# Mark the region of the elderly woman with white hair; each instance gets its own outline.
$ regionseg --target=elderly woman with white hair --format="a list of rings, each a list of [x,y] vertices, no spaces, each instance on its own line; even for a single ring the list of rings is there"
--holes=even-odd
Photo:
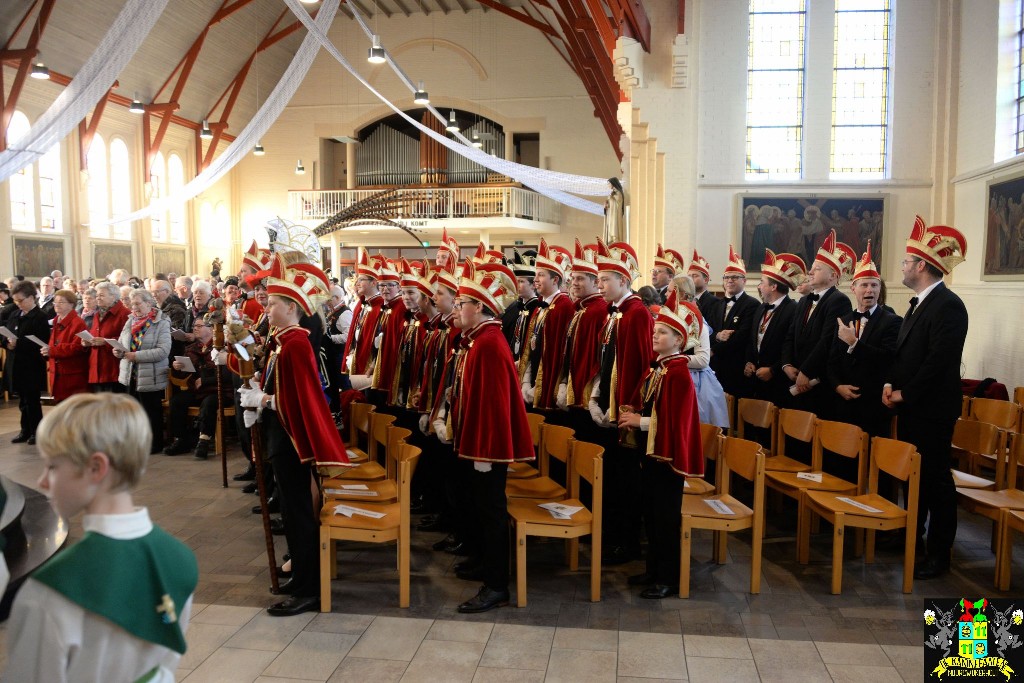
[[[186,316],[183,330],[186,334],[185,341],[191,343],[197,338],[192,333],[193,324],[210,312],[214,300],[212,284],[204,280],[197,280],[192,283],[191,292],[192,296],[191,303],[186,310]]]
[[[113,392],[121,392],[125,389],[118,381],[119,363],[111,354],[105,339],[116,338],[121,334],[130,313],[127,307],[121,303],[119,290],[117,286],[109,282],[98,282],[95,287],[95,296],[96,310],[88,329],[92,337],[90,341],[82,341],[83,346],[91,347],[88,383],[92,392],[108,391]]]
[[[125,350],[114,349],[113,353],[120,361],[119,382],[128,388],[129,393],[139,401],[149,418],[153,434],[151,453],[160,453],[163,448],[163,423],[162,400],[167,385],[168,363],[171,346],[170,321],[159,309],[153,296],[147,290],[134,290],[130,296],[131,314],[122,330],[118,341]]]

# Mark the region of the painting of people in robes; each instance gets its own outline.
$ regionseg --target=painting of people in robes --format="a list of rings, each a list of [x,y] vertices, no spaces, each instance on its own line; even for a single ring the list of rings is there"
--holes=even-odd
[[[740,203],[742,256],[749,272],[757,272],[764,260],[766,248],[776,253],[792,253],[801,257],[809,267],[830,230],[835,229],[838,239],[851,247],[858,256],[863,253],[869,240],[872,246],[872,256],[875,263],[884,264],[883,245],[883,233],[886,197],[882,194],[869,197],[835,196],[759,196],[742,194]]]
[[[14,237],[14,254],[13,273],[32,279],[49,276],[52,271],[59,270],[66,272],[64,240],[58,239],[41,239],[21,237]]]
[[[1014,280],[1024,279],[1024,175],[1011,179],[990,183],[988,187],[988,206],[986,216],[985,246],[983,278],[993,280],[1009,279]]]

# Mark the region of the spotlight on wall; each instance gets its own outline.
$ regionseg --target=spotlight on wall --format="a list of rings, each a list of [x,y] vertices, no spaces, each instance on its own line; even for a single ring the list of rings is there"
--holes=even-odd
[[[473,147],[478,148],[482,148],[482,143],[477,133],[474,131],[471,139]]]
[[[143,114],[145,111],[144,105],[138,98],[137,92],[136,92],[131,103],[128,110],[134,114]]]
[[[453,133],[458,133],[460,129],[457,123],[454,110],[451,110],[449,119],[448,123],[446,127],[446,131]]]
[[[202,122],[202,126],[200,132],[200,138],[207,140],[213,138],[212,130],[208,127],[208,122],[205,118]]]
[[[261,142],[262,141],[258,141],[254,147],[253,152],[254,156],[262,156],[265,154],[265,150]]]
[[[299,159],[296,166],[295,171],[295,175],[301,175],[305,174],[305,169],[302,163],[301,159]]]
[[[375,64],[383,64],[386,60],[384,47],[383,49],[380,44],[379,36],[373,34],[372,41],[372,45],[368,52],[368,62]]]
[[[428,94],[425,90],[423,81],[420,81],[418,89],[414,92],[414,103],[424,105],[429,104],[429,98]]]

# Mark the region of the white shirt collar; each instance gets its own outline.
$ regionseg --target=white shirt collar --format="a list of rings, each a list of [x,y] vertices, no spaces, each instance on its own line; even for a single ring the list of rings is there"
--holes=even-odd
[[[820,296],[819,297],[823,296],[830,291],[833,287],[832,285],[821,290],[812,290],[812,294],[816,294]]]
[[[860,313],[861,317],[873,315],[875,311],[878,307],[878,304],[876,304],[871,307],[866,312],[862,312]]]
[[[86,532],[92,531],[117,540],[129,540],[139,538],[146,535],[154,528],[146,507],[138,507],[133,512],[124,514],[96,515],[84,515],[83,520],[83,527]]]
[[[556,292],[550,296],[544,298],[544,302],[550,305],[559,295],[563,294],[562,290],[556,290]]]
[[[621,306],[626,299],[633,295],[633,291],[628,291],[624,296],[614,303],[617,308]]]
[[[942,283],[942,280],[939,280],[934,283],[919,293],[915,294],[918,300],[917,306],[919,307],[922,304],[924,300],[938,285]]]

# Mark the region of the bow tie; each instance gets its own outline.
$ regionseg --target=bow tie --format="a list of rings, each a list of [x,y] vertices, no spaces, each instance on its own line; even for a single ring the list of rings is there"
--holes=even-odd
[[[859,314],[861,318],[870,320],[869,319],[873,316],[873,312],[869,310],[870,311],[866,311]]]
[[[550,304],[549,303],[549,302],[544,301],[540,301],[538,304],[538,308],[548,308]]]
[[[617,312],[618,310],[618,306],[614,304],[610,304],[612,305],[609,305],[608,310],[609,315],[611,315]]]
[[[724,298],[727,302],[731,302],[735,303],[738,299],[738,295],[734,296]]]
[[[821,295],[817,294],[810,294],[809,296],[808,294],[808,298],[811,302],[815,302],[819,301]]]

